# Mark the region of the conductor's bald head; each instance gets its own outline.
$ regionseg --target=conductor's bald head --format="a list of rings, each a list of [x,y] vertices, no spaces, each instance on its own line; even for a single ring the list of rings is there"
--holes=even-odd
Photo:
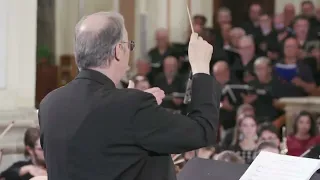
[[[127,32],[124,24],[124,20],[122,15],[118,13],[114,12],[99,12],[82,18],[76,26],[75,33],[75,56],[77,65],[79,69],[92,69],[97,70],[105,74],[114,81],[119,81],[128,69],[129,68],[128,64],[130,51],[133,47],[133,43],[129,42]]]

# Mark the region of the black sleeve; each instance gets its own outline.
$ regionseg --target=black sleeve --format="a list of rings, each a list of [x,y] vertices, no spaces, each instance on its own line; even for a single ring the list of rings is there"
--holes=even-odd
[[[21,167],[25,166],[23,165],[28,165],[27,163],[23,162],[18,162],[16,163],[11,166],[6,170],[1,173],[0,177],[5,179],[6,180],[21,180],[22,177],[19,176],[19,174]]]
[[[192,93],[192,100],[189,114],[186,116],[171,113],[162,108],[155,103],[155,98],[150,94],[144,93],[143,96],[144,99],[140,105],[139,109],[135,115],[133,124],[135,137],[136,140],[139,145],[146,150],[158,153],[180,153],[195,149],[212,145],[215,143],[218,130],[220,97],[221,95],[221,88],[217,81],[212,76],[205,74],[197,74],[193,76]]]

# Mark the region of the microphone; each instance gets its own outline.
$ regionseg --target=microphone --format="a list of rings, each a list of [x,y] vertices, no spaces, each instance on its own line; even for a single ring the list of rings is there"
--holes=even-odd
[[[189,104],[191,100],[192,88],[192,71],[190,71],[188,80],[186,86],[186,90],[183,103],[185,104]]]

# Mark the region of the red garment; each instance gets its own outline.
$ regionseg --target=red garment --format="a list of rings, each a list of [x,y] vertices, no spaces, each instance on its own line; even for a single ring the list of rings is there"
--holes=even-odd
[[[288,136],[287,139],[287,143],[288,153],[286,154],[294,156],[299,156],[301,155],[311,147],[317,144],[320,144],[320,136],[313,137],[309,137],[311,138],[305,140],[301,140],[297,138],[294,136]]]

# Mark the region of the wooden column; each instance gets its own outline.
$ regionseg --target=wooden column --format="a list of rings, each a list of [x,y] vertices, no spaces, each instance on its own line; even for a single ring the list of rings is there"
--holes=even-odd
[[[129,41],[135,39],[135,23],[136,25],[135,19],[136,15],[135,8],[135,0],[119,0],[119,14],[120,12],[123,16],[125,20],[125,25],[127,29],[128,33],[128,37]],[[133,61],[134,55],[134,50],[130,55],[130,66]]]

